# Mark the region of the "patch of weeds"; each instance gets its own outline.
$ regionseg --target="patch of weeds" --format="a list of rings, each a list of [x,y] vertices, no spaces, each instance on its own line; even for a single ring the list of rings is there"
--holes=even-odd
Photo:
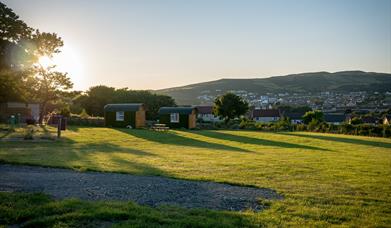
[[[26,140],[32,140],[34,139],[34,135],[35,131],[34,127],[30,125],[28,125],[25,129],[24,136],[22,137]]]

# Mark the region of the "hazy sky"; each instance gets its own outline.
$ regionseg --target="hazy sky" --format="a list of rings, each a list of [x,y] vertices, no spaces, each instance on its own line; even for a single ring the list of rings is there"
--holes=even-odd
[[[192,1],[176,0],[97,0],[93,1],[81,0],[5,0],[4,3],[11,8],[30,26],[46,32],[57,32],[65,42],[64,52],[57,61],[62,70],[66,68],[75,84],[75,89],[83,89],[99,84],[136,89],[155,89],[223,78],[240,78],[263,77],[301,72],[355,70],[391,72],[391,0],[273,0],[267,1],[251,0],[196,0]]]

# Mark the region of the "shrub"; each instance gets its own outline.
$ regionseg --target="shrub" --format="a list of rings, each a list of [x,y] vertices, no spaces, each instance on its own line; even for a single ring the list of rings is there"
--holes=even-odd
[[[26,124],[29,125],[35,125],[36,122],[35,119],[29,118],[25,120]]]
[[[291,131],[292,129],[292,125],[289,119],[287,118],[281,118],[280,120],[273,124],[274,126],[274,130],[281,131],[287,131],[287,130]]]
[[[311,119],[311,120],[308,124],[307,129],[311,131],[316,131],[319,123],[317,119]]]
[[[256,128],[256,123],[255,121],[244,118],[243,118],[240,123],[239,126],[240,129],[244,129],[255,130]]]
[[[71,116],[68,120],[68,125],[83,126],[99,127],[103,127],[105,125],[104,118],[102,117],[94,117],[82,118],[81,116],[77,115],[71,115]]]
[[[34,135],[34,130],[33,126],[27,126],[25,130],[24,137],[25,140],[32,140]]]

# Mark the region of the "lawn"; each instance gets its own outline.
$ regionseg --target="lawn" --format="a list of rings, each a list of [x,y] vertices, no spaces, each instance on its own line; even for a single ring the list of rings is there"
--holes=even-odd
[[[0,206],[7,209],[5,213],[0,212],[0,222],[10,224],[23,221],[38,219],[38,214],[25,217],[17,217],[18,205],[23,205],[24,210],[40,211],[33,207],[38,207],[46,213],[45,208],[55,207],[59,210],[65,210],[73,216],[47,215],[47,219],[53,222],[73,224],[79,214],[86,215],[79,211],[86,211],[88,221],[117,221],[121,224],[168,225],[213,225],[220,224],[231,225],[318,226],[340,225],[351,226],[389,226],[391,222],[391,139],[301,132],[289,133],[271,133],[248,131],[179,131],[157,132],[142,130],[74,127],[64,133],[61,141],[21,143],[15,142],[0,142],[0,160],[4,162],[70,168],[82,171],[91,170],[128,173],[140,175],[159,175],[183,179],[204,180],[250,186],[265,187],[274,189],[284,196],[284,200],[271,202],[270,208],[261,212],[217,212],[201,210],[188,210],[173,208],[149,208],[123,202],[104,202],[92,203],[75,200],[53,201],[48,199],[38,206],[25,202],[40,196],[2,193],[6,201],[0,201]],[[106,211],[105,217],[96,213],[96,207]],[[73,211],[65,206],[70,204],[75,206]],[[183,217],[188,219],[192,223],[184,223]],[[116,218],[116,213],[123,214],[122,218]]]

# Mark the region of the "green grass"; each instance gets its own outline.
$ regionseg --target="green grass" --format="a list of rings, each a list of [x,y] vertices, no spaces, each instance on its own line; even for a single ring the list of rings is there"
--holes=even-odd
[[[21,224],[25,227],[103,227],[115,225],[113,227],[156,227],[160,226],[183,227],[209,226],[216,227],[252,226],[251,217],[230,212],[212,211],[207,211],[198,209],[186,210],[168,206],[156,208],[143,207],[130,202],[126,203],[112,202],[91,202],[81,201],[77,199],[70,199],[59,201],[54,201],[47,196],[42,194],[8,193],[0,193],[0,224]]]
[[[391,222],[391,139],[297,132],[293,133],[268,133],[248,131],[180,131],[158,132],[143,130],[134,130],[99,128],[74,128],[63,133],[63,140],[52,142],[20,143],[0,142],[0,159],[5,162],[70,168],[83,171],[90,170],[130,173],[140,175],[159,175],[192,180],[205,180],[242,185],[273,188],[285,197],[280,201],[272,201],[270,209],[260,212],[239,212],[229,213],[230,217],[222,212],[215,212],[215,216],[211,216],[209,211],[197,210],[198,216],[207,217],[210,225],[216,216],[216,222],[226,216],[226,224],[290,226],[328,226],[333,225],[356,226],[389,226]],[[89,203],[76,201],[80,204],[90,208],[100,207],[107,208],[128,208],[130,204],[124,203]],[[131,204],[134,209],[142,208],[148,212],[141,215],[147,217],[149,213],[154,213],[163,220],[170,218],[165,209],[152,209]],[[193,219],[191,210],[171,209],[180,217]],[[139,217],[141,224],[154,226],[153,220]],[[50,204],[67,204],[67,200]],[[172,224],[186,225],[172,220]],[[129,220],[125,217],[121,222]]]
[[[44,139],[46,140],[51,139],[49,140],[55,139],[56,135],[56,128],[49,126],[37,126],[33,125],[21,126],[16,126],[12,128],[11,129],[10,125],[0,124],[0,140],[15,139],[23,140],[24,139],[29,137],[33,137],[35,139]]]

